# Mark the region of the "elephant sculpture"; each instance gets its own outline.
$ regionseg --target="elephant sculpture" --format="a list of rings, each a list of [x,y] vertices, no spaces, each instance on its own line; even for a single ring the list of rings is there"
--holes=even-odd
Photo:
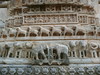
[[[58,59],[61,60],[61,53],[64,53],[66,56],[67,58],[68,52],[68,47],[65,45],[59,44],[57,44],[52,48],[57,50]]]
[[[39,44],[39,45],[34,43],[32,48],[32,52],[34,56],[32,57],[36,57],[36,60],[39,60],[39,55],[38,57],[39,53],[43,56],[44,60],[47,60],[46,54],[44,52],[45,49],[49,47],[47,45]]]

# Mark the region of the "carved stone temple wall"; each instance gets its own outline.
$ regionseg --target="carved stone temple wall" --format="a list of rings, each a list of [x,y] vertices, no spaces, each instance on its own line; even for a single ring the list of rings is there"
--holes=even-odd
[[[5,27],[0,30],[0,75],[100,75],[100,28],[99,19],[97,15],[96,3],[97,4],[98,4],[98,0],[10,0],[10,1],[7,7],[7,11],[9,16],[6,21],[5,23]]]

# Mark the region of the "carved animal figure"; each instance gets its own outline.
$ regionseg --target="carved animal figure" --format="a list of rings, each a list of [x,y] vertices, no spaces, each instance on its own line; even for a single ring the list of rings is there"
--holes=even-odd
[[[43,57],[46,61],[47,60],[46,56],[44,52],[44,51],[47,47],[47,45],[41,45],[43,44],[37,45],[38,44],[33,44],[32,51],[32,52],[34,56],[35,58],[36,56],[36,60],[39,60],[38,54],[40,53]]]
[[[85,27],[86,31],[86,35],[92,36],[96,34],[96,30],[94,26],[89,26]]]
[[[15,37],[17,32],[16,29],[12,28],[8,28],[8,34],[9,36],[13,35]]]
[[[76,30],[75,35],[86,35],[86,31],[84,27],[80,26],[82,27],[79,26],[76,26]]]
[[[32,49],[33,43],[31,42],[26,42],[24,46],[25,46],[26,49]]]
[[[40,27],[40,35],[41,37],[43,33],[49,36],[50,34],[50,30],[46,29],[47,28]]]
[[[31,28],[33,27],[28,27],[29,32],[28,30],[28,35],[29,37],[31,33],[36,35],[37,37],[38,35],[38,30],[36,29]]]
[[[69,44],[69,49],[73,51],[76,50],[77,45],[76,41],[70,41]]]
[[[19,34],[23,34],[26,38],[27,31],[22,29],[19,27],[15,30],[17,30],[17,36],[18,38]]]
[[[51,27],[51,36],[54,36],[54,33],[59,34],[60,37],[62,34],[62,30],[56,27]]]
[[[86,50],[87,49],[87,45],[88,45],[87,41],[79,41],[78,45],[80,50]]]
[[[57,44],[52,48],[57,50],[58,59],[61,60],[61,53],[64,53],[67,57],[68,53],[68,47],[65,45],[59,44]]]
[[[14,44],[14,48],[17,49],[22,49],[24,45],[24,43],[20,42],[15,42]]]
[[[4,37],[8,37],[8,33],[6,29],[2,29],[1,33],[2,35],[2,39]]]
[[[67,34],[70,33],[68,34],[73,35],[73,30],[71,28],[64,26],[62,28],[64,36],[65,36],[67,32]]]

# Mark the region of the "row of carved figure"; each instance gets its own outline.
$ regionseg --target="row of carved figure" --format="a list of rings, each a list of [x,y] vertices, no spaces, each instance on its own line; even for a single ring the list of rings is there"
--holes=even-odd
[[[80,13],[78,12],[82,13],[91,14],[95,14],[95,10],[92,8],[88,8],[76,6],[74,5],[75,6],[69,5],[62,5],[56,6],[54,5],[50,6],[52,5],[47,5],[46,7],[46,4],[44,8],[41,7],[41,6],[29,8],[23,8],[23,12],[23,13],[27,14],[32,13],[34,13],[47,12],[45,13],[50,12],[76,12]],[[22,12],[21,13],[22,10],[15,10],[15,12],[11,11],[10,15],[20,15]],[[59,8],[59,9],[58,10],[58,8]],[[42,11],[41,12],[41,10],[42,10]]]
[[[8,66],[10,67],[3,67],[5,68],[1,67],[0,72],[1,75],[6,75],[10,74],[11,75],[16,75],[14,74],[19,75],[100,75],[100,67],[99,66],[95,67],[72,67],[74,66],[70,67],[64,67],[58,66],[60,67],[55,67],[51,66],[50,68],[49,66],[43,67],[45,66],[41,67],[37,66],[32,67],[28,66],[30,67],[14,67],[10,66],[12,67]]]
[[[79,41],[71,41],[69,42],[65,41],[67,42],[53,43],[55,42],[49,43],[40,43],[32,42],[28,41],[30,42],[7,42],[9,43],[5,42],[7,43],[2,42],[0,45],[0,56],[3,57],[9,57],[7,58],[11,57],[15,57],[18,58],[23,57],[23,55],[28,58],[27,56],[29,56],[29,58],[30,58],[35,57],[36,60],[42,59],[38,57],[41,56],[43,60],[44,59],[47,60],[48,58],[48,57],[52,59],[59,59],[59,60],[63,59],[67,59],[68,55],[69,56],[68,52],[73,52],[74,50],[77,54],[78,56],[79,54],[79,52],[80,50],[82,54],[80,55],[83,57],[91,57],[89,58],[94,57],[96,57],[95,52],[98,52],[98,56],[100,57],[100,46],[99,42],[95,42]],[[91,52],[95,53],[92,55]],[[85,52],[82,53],[82,51],[83,51]],[[28,54],[25,54],[26,53]]]
[[[34,28],[36,27],[29,27],[21,28],[23,27],[11,28],[7,28],[1,29],[0,34],[1,38],[14,37],[29,37],[44,36],[100,36],[100,27],[92,26],[83,26],[85,27],[81,26],[75,26],[71,27],[63,26],[48,26],[48,28],[40,26],[38,27]]]
[[[63,3],[61,2],[66,3],[71,3],[69,2],[74,3],[82,4],[81,3],[90,5],[88,4],[91,3],[92,5],[92,0],[88,0],[90,1],[86,0],[82,1],[84,0],[16,0],[14,1],[12,0],[10,4],[10,6],[16,6],[14,5],[21,6],[23,4],[21,3],[28,4],[33,4],[38,3],[36,4],[45,3]]]
[[[87,24],[92,25],[98,24],[98,18],[92,16],[80,15],[75,14],[71,14],[57,15],[59,14],[53,15],[55,14],[51,15],[50,14],[48,15],[27,15],[29,16],[25,15],[24,14],[24,18],[23,20],[22,16],[18,16],[14,18],[12,17],[11,17],[6,21],[6,25],[8,26],[12,26],[10,27],[15,26],[21,26],[23,24],[27,25],[32,24],[32,25],[37,24],[49,24],[47,23],[52,24],[65,23],[63,24],[68,23],[72,23],[70,24],[76,23],[89,25]]]

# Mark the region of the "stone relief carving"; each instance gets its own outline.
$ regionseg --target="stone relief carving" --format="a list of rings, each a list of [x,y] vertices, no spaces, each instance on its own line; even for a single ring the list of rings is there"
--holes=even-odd
[[[37,67],[35,69],[34,67],[35,74],[38,75],[41,73],[41,68]]]
[[[12,75],[14,75],[16,73],[16,69],[14,68],[10,68],[9,73]]]
[[[51,26],[45,27],[39,26],[35,28],[34,26],[34,28],[30,26],[31,27],[18,28],[20,27],[14,28],[6,28],[1,30],[1,38],[5,39],[9,39],[9,37],[12,38],[16,37],[15,38],[21,37],[19,38],[24,37],[39,37],[39,36],[43,37],[46,36],[44,37],[55,36],[81,36],[79,37],[84,36],[86,36],[87,39],[89,36],[93,36],[91,37],[96,38],[96,36],[99,36],[99,29],[95,26],[90,26],[92,27],[86,26],[76,26],[70,27],[72,26],[68,26],[62,25],[64,26]]]
[[[19,27],[15,30],[17,30],[17,37],[21,36],[20,35],[21,33],[24,37],[25,35],[26,37],[27,31],[22,29]]]
[[[84,75],[85,73],[85,72],[84,68],[78,68],[77,72],[78,72],[79,75]]]
[[[23,66],[25,67],[21,66],[18,65],[18,67],[12,66],[14,67],[8,66],[10,67],[0,67],[1,69],[1,73],[0,74],[7,75],[8,74],[12,74],[10,75],[16,74],[20,75],[25,74],[30,75],[28,74],[35,75],[33,74],[37,75],[41,74],[42,75],[48,75],[46,74],[55,75],[64,75],[68,74],[72,75],[77,74],[82,75],[86,74],[87,75],[97,75],[100,73],[98,72],[97,71],[95,68],[99,68],[99,66],[95,67],[94,66],[91,70],[91,67],[88,71],[88,67],[75,67],[73,68],[69,67],[55,66],[57,67],[52,66],[48,66],[48,67],[41,66],[27,67]],[[24,69],[25,68],[27,69]]]

